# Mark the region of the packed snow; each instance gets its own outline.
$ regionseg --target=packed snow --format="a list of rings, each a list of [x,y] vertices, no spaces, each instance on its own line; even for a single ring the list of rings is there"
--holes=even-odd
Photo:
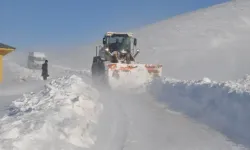
[[[45,85],[44,89],[34,93],[33,92],[24,94],[22,97],[12,102],[12,104],[9,108],[8,114],[1,119],[0,126],[0,150],[11,149],[21,150],[42,149],[40,150],[49,149],[82,149],[94,144],[95,137],[91,135],[91,124],[96,123],[98,114],[101,109],[101,104],[97,103],[98,96],[98,92],[87,84],[78,76],[73,75],[59,78],[50,82]]]

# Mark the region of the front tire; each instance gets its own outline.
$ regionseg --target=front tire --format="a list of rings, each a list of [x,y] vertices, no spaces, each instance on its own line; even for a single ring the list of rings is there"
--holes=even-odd
[[[92,81],[94,85],[101,85],[99,84],[104,85],[102,84],[106,85],[107,81],[105,71],[105,67],[104,63],[99,56],[97,56],[93,58],[93,61],[91,69],[92,77]]]

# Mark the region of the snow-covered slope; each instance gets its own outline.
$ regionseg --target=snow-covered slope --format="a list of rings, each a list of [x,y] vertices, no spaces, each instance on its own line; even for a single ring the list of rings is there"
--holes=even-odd
[[[144,62],[162,63],[164,67],[163,73],[168,76],[180,79],[199,79],[205,76],[215,80],[224,80],[240,78],[244,75],[250,72],[249,66],[250,64],[249,54],[250,41],[250,1],[246,0],[241,0],[214,6],[210,8],[198,10],[198,11],[185,14],[142,28],[134,33],[139,39],[138,44],[142,52],[138,58]]]
[[[41,91],[24,94],[24,96],[14,101],[11,106],[7,115],[1,119],[0,126],[0,149],[10,149],[25,150],[42,149],[40,150],[49,149],[80,149],[88,147],[93,144],[94,138],[91,134],[91,125],[97,121],[97,116],[102,107],[97,101],[99,95],[97,91],[82,81],[80,77],[73,75],[59,78],[50,82]]]

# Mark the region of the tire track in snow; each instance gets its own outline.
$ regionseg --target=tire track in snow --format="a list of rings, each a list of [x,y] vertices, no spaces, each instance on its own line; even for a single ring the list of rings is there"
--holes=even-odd
[[[126,113],[125,114],[124,109],[119,101],[117,96],[113,95],[114,94],[110,92],[100,91],[101,97],[100,101],[103,105],[103,112],[100,117],[99,120],[98,124],[95,131],[96,132],[97,140],[95,144],[91,149],[92,150],[101,150],[99,149],[106,150],[123,150],[126,146],[127,139],[128,135],[128,121]]]
[[[122,122],[124,131],[123,132],[123,138],[121,140],[121,146],[120,150],[124,150],[124,149],[126,146],[128,139],[127,140],[128,136],[128,131],[129,133],[128,126],[128,118],[125,112],[124,113],[124,108],[122,108],[121,102],[120,104],[118,100],[116,103],[118,107],[119,109],[120,107],[121,113],[123,120]]]

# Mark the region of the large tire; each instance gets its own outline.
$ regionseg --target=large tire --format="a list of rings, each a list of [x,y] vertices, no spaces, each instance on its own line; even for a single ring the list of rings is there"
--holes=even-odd
[[[96,56],[98,57],[94,57],[93,60],[92,66],[91,68],[92,78],[92,82],[96,85],[106,85],[107,81],[105,71],[105,67],[104,62],[99,58],[101,57]]]

